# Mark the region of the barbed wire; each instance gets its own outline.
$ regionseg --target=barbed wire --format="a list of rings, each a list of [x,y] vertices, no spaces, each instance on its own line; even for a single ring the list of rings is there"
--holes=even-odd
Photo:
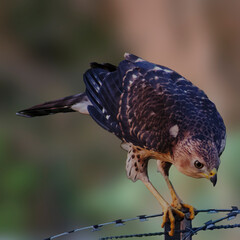
[[[199,213],[206,213],[210,214],[221,213],[227,213],[224,217],[219,218],[215,220],[210,220],[206,222],[201,226],[192,228],[187,228],[183,230],[179,230],[175,232],[185,233],[185,236],[183,240],[187,240],[191,236],[195,235],[200,231],[212,230],[217,229],[225,229],[240,228],[240,224],[222,225],[214,225],[227,219],[227,220],[231,220],[235,218],[239,213],[240,215],[240,210],[235,205],[230,209],[213,209],[195,210],[195,215]],[[142,222],[151,219],[163,216],[163,213],[158,214],[150,215],[140,215],[132,218],[124,219],[119,219],[109,222],[93,225],[88,226],[75,229],[55,235],[43,240],[51,240],[65,236],[74,233],[81,231],[88,230],[97,231],[108,225],[122,226],[126,224],[125,223],[138,220]],[[101,238],[99,240],[118,239],[123,238],[144,237],[157,236],[169,234],[166,232],[156,232],[154,233],[146,233],[134,234],[114,236],[109,236]]]
[[[144,237],[159,236],[164,235],[169,233],[163,232],[156,232],[154,233],[150,233],[136,234],[126,235],[112,236],[100,238],[99,240],[120,239],[123,238]],[[233,224],[231,225],[224,225],[214,226],[204,229],[200,229],[204,231],[208,230],[223,229],[240,228],[240,224]],[[191,235],[195,235],[194,230],[196,230],[199,228],[190,228],[192,229],[179,230],[175,230],[175,232],[180,233],[189,233],[191,234],[183,239],[183,240],[187,240]]]

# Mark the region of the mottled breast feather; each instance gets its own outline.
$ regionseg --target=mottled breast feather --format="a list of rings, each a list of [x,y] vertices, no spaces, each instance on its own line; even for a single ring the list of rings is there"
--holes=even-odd
[[[205,93],[183,77],[174,71],[163,66],[151,63],[131,54],[125,54],[125,60],[121,62],[116,69],[111,65],[108,70],[107,65],[96,64],[84,74],[84,81],[86,85],[86,92],[93,105],[88,107],[89,113],[96,122],[105,129],[113,133],[122,140],[133,144],[142,147],[162,153],[171,151],[172,146],[188,132],[199,139],[204,138],[213,141],[216,145],[220,155],[224,148],[225,144],[225,126],[222,119],[215,106],[208,98]],[[177,125],[178,132],[170,135],[170,128]]]

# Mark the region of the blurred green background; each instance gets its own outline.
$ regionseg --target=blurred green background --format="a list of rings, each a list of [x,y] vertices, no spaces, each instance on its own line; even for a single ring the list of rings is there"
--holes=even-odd
[[[161,212],[161,207],[140,181],[133,183],[126,178],[125,169],[126,153],[120,149],[120,140],[102,129],[89,117],[75,113],[28,119],[15,116],[15,112],[39,103],[84,91],[82,76],[91,61],[118,63],[123,59],[124,52],[130,52],[149,60],[172,68],[202,88],[216,104],[226,123],[228,136],[226,149],[222,156],[222,162],[218,176],[218,183],[214,189],[208,181],[189,178],[172,169],[170,174],[173,183],[182,199],[199,209],[210,208],[228,208],[233,205],[240,206],[240,124],[239,97],[240,83],[239,79],[240,71],[240,2],[232,0],[228,1],[210,1],[108,0],[71,0],[67,1],[55,0],[13,0],[1,1],[0,14],[0,106],[1,110],[0,127],[0,162],[1,166],[0,183],[0,239],[41,239],[74,228],[144,214],[153,214]],[[152,232],[161,231],[159,218],[145,223],[132,223],[123,228],[108,228],[104,231],[95,233],[78,233],[63,239],[95,239],[100,235]],[[220,230],[200,233],[193,239],[239,239],[239,230]],[[156,173],[155,161],[151,161],[149,170],[151,178],[162,194],[169,200],[169,193],[160,174]],[[193,223],[195,226],[212,217],[199,215]]]

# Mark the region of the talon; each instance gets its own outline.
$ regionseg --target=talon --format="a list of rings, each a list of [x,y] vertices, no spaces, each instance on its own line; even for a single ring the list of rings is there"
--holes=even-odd
[[[163,209],[164,214],[163,217],[162,228],[163,228],[165,224],[168,220],[169,218],[170,224],[170,228],[169,235],[172,236],[174,235],[175,223],[175,218],[173,214],[173,211],[182,218],[184,218],[185,214],[177,209],[169,205],[164,211]]]
[[[175,219],[172,213],[172,211],[169,211],[169,215],[170,225],[170,229],[172,230],[169,231],[169,235],[172,236],[174,235],[175,225]]]
[[[194,207],[188,204],[182,203],[182,207],[187,208],[189,211],[190,215],[189,219],[190,218],[191,220],[194,219],[195,215],[195,211]]]
[[[189,213],[190,213],[190,217],[189,217],[191,220],[194,219],[195,215],[195,211],[194,207],[188,204],[183,203],[180,199],[176,199],[172,202],[171,206],[175,208],[180,210],[184,208],[188,209]]]

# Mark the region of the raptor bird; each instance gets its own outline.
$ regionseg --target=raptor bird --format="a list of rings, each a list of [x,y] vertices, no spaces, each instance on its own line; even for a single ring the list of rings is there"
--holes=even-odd
[[[83,74],[83,79],[86,86],[85,92],[41,104],[18,112],[17,116],[32,117],[53,114],[63,112],[78,112],[90,115],[101,127],[117,136],[122,142],[121,147],[127,151],[126,170],[128,178],[134,181],[141,180],[154,196],[160,204],[164,213],[162,228],[168,219],[171,224],[170,236],[174,235],[175,221],[174,213],[184,218],[183,208],[189,208],[190,217],[194,219],[194,208],[190,205],[184,203],[176,193],[169,178],[169,169],[173,164],[182,173],[195,178],[207,178],[215,185],[217,181],[217,173],[220,163],[220,157],[225,147],[226,139],[226,129],[222,118],[213,103],[208,98],[205,93],[182,76],[169,68],[146,61],[141,58],[126,52],[123,59],[117,67],[108,63],[100,64],[95,62],[91,63],[91,67]],[[147,169],[149,159],[157,159],[157,168],[164,178],[172,196],[172,203],[170,204],[163,198],[149,180]]]

